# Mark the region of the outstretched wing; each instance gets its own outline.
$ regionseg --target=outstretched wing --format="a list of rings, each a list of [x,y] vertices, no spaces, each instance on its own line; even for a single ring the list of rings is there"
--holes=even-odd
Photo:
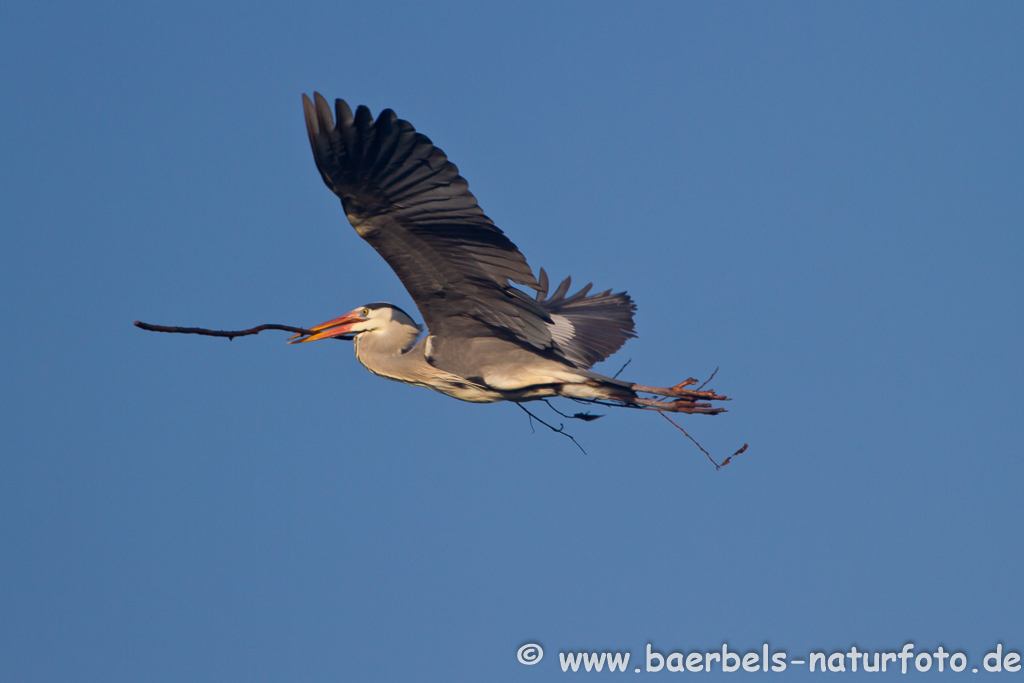
[[[305,119],[315,161],[325,183],[340,199],[352,227],[389,263],[413,299],[432,334],[451,337],[501,336],[560,356],[552,334],[553,325],[548,307],[509,284],[514,282],[536,290],[540,287],[522,253],[483,212],[455,165],[427,138],[387,108],[374,120],[365,105],[357,108],[354,116],[344,100],[335,101],[335,117],[327,101],[317,92],[313,102],[303,95]]]

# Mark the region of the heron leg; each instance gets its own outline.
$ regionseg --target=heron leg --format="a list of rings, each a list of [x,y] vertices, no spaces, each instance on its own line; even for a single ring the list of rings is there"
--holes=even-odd
[[[717,394],[713,391],[695,391],[687,390],[683,388],[697,383],[697,381],[691,378],[673,387],[656,387],[634,384],[631,387],[634,391],[652,394],[665,397],[687,399],[694,401],[699,400],[729,400],[726,396]]]
[[[693,414],[703,414],[714,415],[725,412],[725,408],[713,406],[709,403],[701,402],[688,398],[660,399],[662,400],[639,398],[632,399],[632,403],[644,408],[660,411]],[[716,399],[729,400],[724,397],[716,397]]]

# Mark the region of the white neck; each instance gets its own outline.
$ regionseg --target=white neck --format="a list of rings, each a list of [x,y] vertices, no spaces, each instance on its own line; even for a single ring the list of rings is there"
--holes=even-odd
[[[422,374],[429,367],[423,357],[422,351],[412,350],[420,331],[417,327],[392,321],[387,327],[358,334],[353,341],[356,358],[362,365],[375,374],[391,379],[403,381],[415,381],[420,379]]]

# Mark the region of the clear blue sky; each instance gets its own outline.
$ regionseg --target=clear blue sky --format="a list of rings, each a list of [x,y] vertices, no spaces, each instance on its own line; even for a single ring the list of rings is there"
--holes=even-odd
[[[0,459],[0,681],[562,681],[559,651],[628,651],[639,666],[648,642],[662,653],[770,647],[796,658],[812,651],[961,649],[975,667],[994,645],[1024,650],[1024,462],[1024,273],[1024,7],[1019,3],[373,3],[41,2],[6,5],[0,23],[0,165],[3,455]],[[735,398],[725,416],[683,418],[688,430],[719,458],[748,441],[751,449],[718,473],[680,433],[654,414],[614,410],[596,423],[567,425],[588,452],[529,422],[512,404],[472,405],[374,377],[358,365],[347,342],[286,346],[283,332],[229,341],[139,332],[133,320],[234,329],[269,322],[309,326],[378,299],[415,310],[396,277],[351,228],[312,164],[299,97],[315,90],[378,110],[388,106],[428,135],[458,164],[484,208],[538,268],[634,295],[639,335],[603,367],[655,385],[720,371],[712,387]],[[519,664],[515,651],[529,641],[547,652],[535,667]]]

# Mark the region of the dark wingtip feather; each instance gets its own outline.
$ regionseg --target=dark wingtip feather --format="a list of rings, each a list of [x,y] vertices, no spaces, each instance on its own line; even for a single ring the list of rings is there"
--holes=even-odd
[[[335,100],[335,116],[338,123],[338,127],[342,128],[351,126],[354,119],[352,112],[349,106],[344,100],[339,98]],[[324,106],[329,110],[326,100],[324,100]]]
[[[369,130],[373,123],[373,117],[368,107],[364,105],[358,105],[354,118],[354,124],[360,133],[364,135],[368,134]]]
[[[334,128],[334,120],[331,113],[330,107],[325,98],[318,92],[314,92],[314,101],[319,127],[321,131],[326,132]]]
[[[308,135],[311,143],[312,144],[319,131],[316,119],[315,110],[312,103],[304,93],[302,97],[303,105],[304,117]]]

